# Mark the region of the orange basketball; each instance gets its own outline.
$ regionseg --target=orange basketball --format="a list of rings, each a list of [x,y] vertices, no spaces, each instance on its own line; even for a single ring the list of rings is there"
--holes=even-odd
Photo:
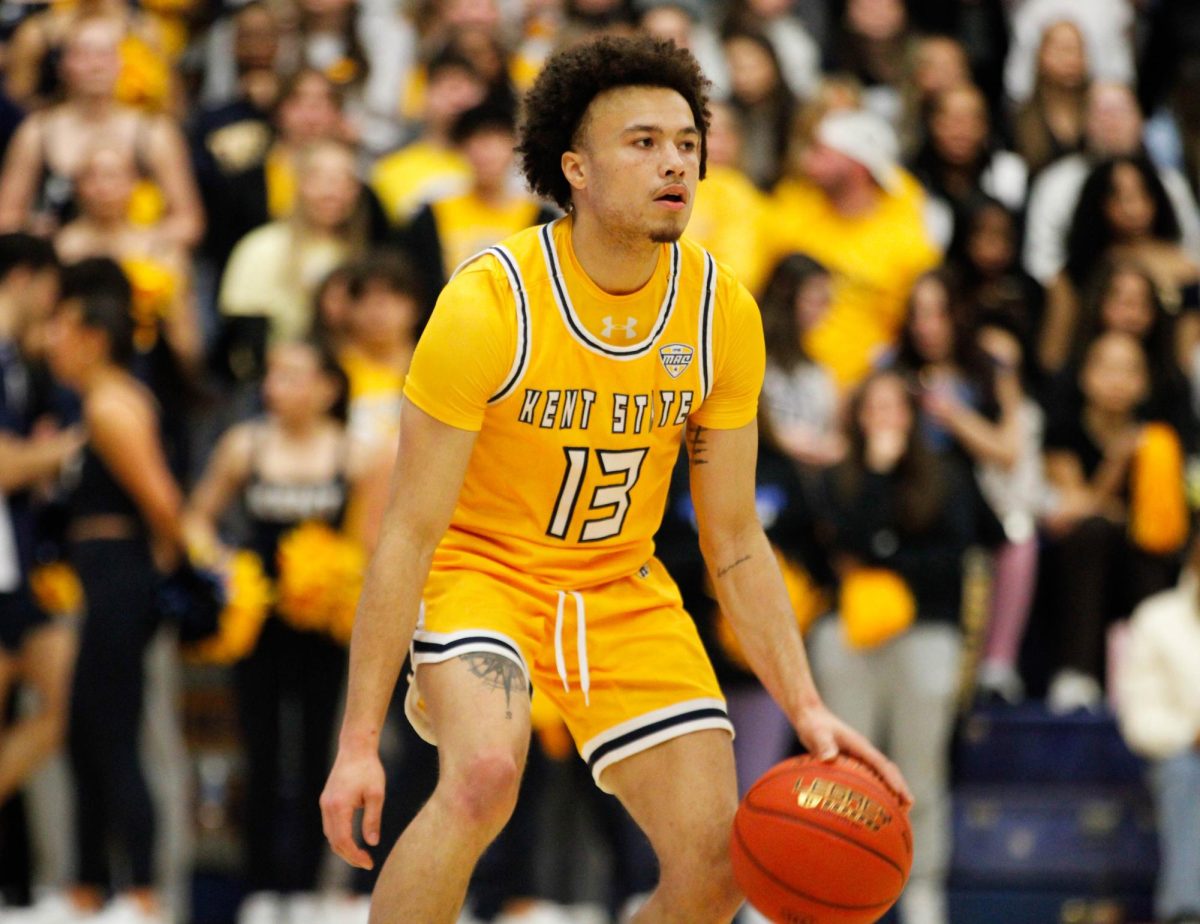
[[[856,759],[842,755],[828,763],[805,755],[776,764],[751,787],[738,808],[730,844],[735,878],[752,905],[777,924],[869,924],[878,920],[900,896],[912,864],[912,837],[906,809],[873,771]]]

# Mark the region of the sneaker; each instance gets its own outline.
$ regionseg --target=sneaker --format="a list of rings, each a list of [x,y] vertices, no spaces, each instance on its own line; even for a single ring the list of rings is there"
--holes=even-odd
[[[16,908],[0,911],[0,924],[82,924],[96,920],[97,914],[82,911],[61,892],[52,892],[38,899],[34,905],[26,908]]]
[[[1103,692],[1098,681],[1093,677],[1080,671],[1067,668],[1059,671],[1053,678],[1047,696],[1047,708],[1053,715],[1062,716],[1079,711],[1098,712],[1103,701]]]
[[[640,893],[631,896],[624,902],[619,911],[617,919],[620,924],[627,924],[631,921],[633,917],[650,898],[650,893]]]
[[[320,921],[330,924],[368,924],[370,912],[370,897],[363,895],[338,894],[329,896],[325,899],[324,909],[325,915]]]
[[[243,901],[238,911],[237,924],[284,924],[283,909],[283,902],[281,897],[278,893],[270,892],[255,892],[246,897]]]
[[[282,909],[281,920],[289,924],[329,924],[328,909],[322,896],[315,893],[295,893],[284,898],[281,903]]]
[[[1025,699],[1024,683],[1020,675],[1012,665],[998,661],[984,661],[980,667],[977,680],[977,690],[986,699],[995,699],[1010,705],[1018,705]]]
[[[148,911],[140,904],[130,897],[122,896],[113,900],[99,913],[85,919],[91,924],[167,924],[167,918],[164,912],[158,911]]]
[[[606,909],[599,904],[589,903],[573,905],[563,909],[567,916],[567,920],[575,924],[610,924],[611,920]]]
[[[926,880],[910,880],[899,900],[900,920],[905,924],[948,924],[945,890],[940,884]]]
[[[566,910],[557,905],[547,902],[537,901],[516,913],[503,913],[493,919],[493,924],[573,924],[573,919]]]

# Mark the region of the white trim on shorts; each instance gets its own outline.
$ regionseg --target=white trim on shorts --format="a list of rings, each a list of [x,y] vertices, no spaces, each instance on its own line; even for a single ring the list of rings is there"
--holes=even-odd
[[[528,668],[518,646],[512,639],[502,633],[486,630],[471,629],[448,633],[436,633],[419,628],[415,631],[410,650],[413,671],[410,675],[404,706],[405,714],[418,736],[435,747],[437,743],[431,722],[422,704],[415,669],[422,664],[440,663],[463,655],[475,653],[492,653],[508,658],[520,667],[531,695],[533,690]],[[422,601],[419,617],[419,624],[424,622],[424,605]]]
[[[581,755],[588,764],[596,784],[602,791],[609,792],[601,782],[601,773],[610,765],[668,740],[698,731],[710,729],[726,730],[733,737],[734,730],[727,713],[725,701],[715,698],[698,698],[655,710],[621,723],[595,736],[580,748]]]
[[[414,634],[411,649],[411,657],[414,668],[421,664],[438,663],[469,653],[492,653],[506,657],[518,664],[523,672],[527,688],[532,688],[529,670],[519,646],[505,634],[489,630],[470,629],[447,633],[437,633],[418,628]]]

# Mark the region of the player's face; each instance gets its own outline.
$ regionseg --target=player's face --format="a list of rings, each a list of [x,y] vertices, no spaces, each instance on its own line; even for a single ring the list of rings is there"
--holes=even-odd
[[[624,87],[600,93],[590,105],[581,126],[578,150],[565,153],[563,160],[566,174],[576,191],[575,208],[592,212],[606,228],[625,237],[646,238],[659,243],[677,240],[685,228],[693,206],[699,170],[701,136],[688,103],[678,92],[661,87]]]

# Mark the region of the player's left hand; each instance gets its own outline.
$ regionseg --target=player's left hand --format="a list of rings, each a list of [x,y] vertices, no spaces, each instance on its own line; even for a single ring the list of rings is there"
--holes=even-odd
[[[907,807],[913,805],[913,797],[898,767],[881,752],[863,735],[849,726],[827,709],[822,703],[805,710],[793,723],[801,742],[810,753],[819,759],[827,761],[832,760],[840,753],[846,753],[860,759],[874,770]]]

